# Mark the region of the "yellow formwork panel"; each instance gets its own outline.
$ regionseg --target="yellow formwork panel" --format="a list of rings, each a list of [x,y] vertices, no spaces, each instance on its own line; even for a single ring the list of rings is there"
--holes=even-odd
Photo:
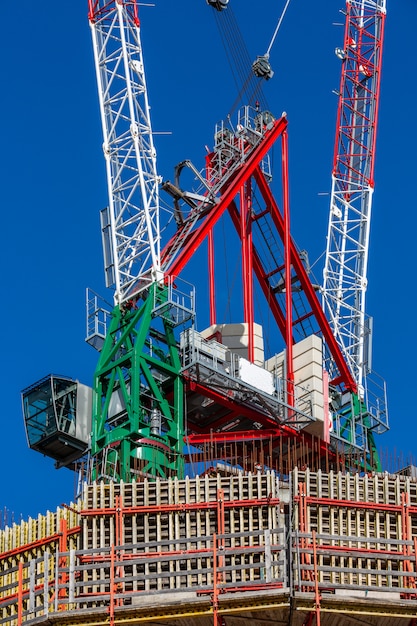
[[[30,518],[17,524],[16,522],[11,526],[7,526],[2,530],[0,530],[0,559],[7,552],[13,551],[53,535],[60,532],[60,524],[61,520],[65,520],[68,528],[76,527],[79,523],[79,508],[82,508],[80,503],[76,505],[72,504],[67,507],[58,508],[54,513],[49,511],[44,514],[40,514],[36,519]]]
[[[49,511],[43,515],[23,521],[19,524],[15,524],[0,531],[0,618],[2,622],[11,624],[20,623],[44,607],[53,593],[52,586],[55,579],[56,563],[55,556],[61,544],[62,550],[64,540],[68,549],[76,549],[78,541],[79,515],[75,505],[65,508],[59,508],[54,512]]]

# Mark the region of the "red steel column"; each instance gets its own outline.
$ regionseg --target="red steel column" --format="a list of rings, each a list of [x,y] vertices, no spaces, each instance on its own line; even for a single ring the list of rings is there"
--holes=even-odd
[[[213,229],[210,229],[208,233],[208,260],[209,298],[210,320],[210,325],[216,324],[216,317],[215,294],[215,281],[214,258],[214,246]]]
[[[254,322],[253,297],[253,257],[252,240],[251,217],[251,201],[252,197],[251,186],[251,179],[249,178],[245,184],[240,189],[240,233],[242,248],[242,269],[244,322],[248,324],[248,360],[253,363],[254,359],[254,330],[253,326]]]
[[[287,355],[287,376],[288,380],[287,387],[287,400],[288,404],[293,406],[294,386],[293,355],[292,316],[291,266],[291,246],[290,225],[289,202],[289,186],[288,163],[288,136],[286,128],[282,134],[282,170],[283,192],[284,239],[285,284],[286,318],[286,338],[285,336]]]

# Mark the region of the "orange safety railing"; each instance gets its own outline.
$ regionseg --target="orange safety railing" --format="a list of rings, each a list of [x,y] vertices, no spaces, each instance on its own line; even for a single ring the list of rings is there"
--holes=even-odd
[[[281,589],[287,584],[283,540],[278,538],[283,534],[282,528],[248,533],[217,534],[193,538],[196,542],[210,544],[205,548],[187,550],[187,538],[144,543],[77,551],[58,552],[55,559],[56,567],[53,581],[49,577],[50,569],[19,562],[17,581],[9,587],[9,595],[0,599],[0,611],[3,610],[2,623],[19,625],[40,617],[66,611],[95,608],[98,603],[108,607],[109,619],[113,621],[115,608],[141,602],[141,598],[151,593],[158,592],[158,604],[164,604],[164,592],[190,592],[196,597],[206,596],[213,599],[213,613],[217,615],[219,593],[250,590]],[[6,609],[18,605],[18,614]]]

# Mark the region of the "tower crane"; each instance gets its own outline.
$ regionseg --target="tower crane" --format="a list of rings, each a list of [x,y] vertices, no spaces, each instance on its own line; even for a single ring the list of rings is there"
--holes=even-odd
[[[115,304],[96,370],[93,398],[91,453],[94,477],[129,480],[137,473],[166,476],[171,472],[181,474],[183,433],[182,414],[183,393],[179,362],[173,331],[179,311],[191,317],[192,308],[177,307],[168,298],[168,285],[164,282],[160,258],[159,191],[160,180],[157,171],[140,34],[140,25],[137,0],[126,2],[118,0],[89,0],[89,19],[91,27],[104,142],[103,147],[107,172],[109,207],[102,212],[102,228],[107,286],[115,285]],[[170,400],[163,387],[170,387]]]
[[[335,52],[342,64],[340,87],[338,93],[338,107],[334,153],[329,217],[323,287],[323,305],[336,339],[358,388],[359,398],[368,405],[366,375],[370,369],[370,323],[366,316],[365,298],[367,287],[367,271],[372,201],[374,185],[375,151],[379,104],[383,39],[386,5],[385,0],[347,0],[343,48],[337,48]],[[359,429],[367,428],[372,441],[372,429],[381,432],[387,427],[386,409],[382,405],[369,415],[367,426],[360,418]],[[355,436],[357,425],[353,411],[347,429]],[[330,359],[327,365],[331,376],[333,365]]]
[[[101,213],[106,285],[114,289],[114,306],[111,312],[104,308],[95,295],[87,298],[88,329],[87,340],[100,351],[92,390],[70,379],[49,376],[23,392],[24,413],[29,442],[32,447],[56,459],[58,465],[68,466],[88,452],[91,465],[88,473],[92,479],[131,480],[140,474],[166,477],[171,474],[182,475],[184,427],[183,420],[183,382],[180,372],[181,367],[173,329],[177,323],[193,316],[192,293],[179,296],[178,289],[171,300],[172,284],[162,276],[160,254],[159,189],[160,180],[157,171],[140,34],[140,25],[137,0],[89,0],[88,4],[103,134],[103,149],[106,166],[109,206]]]

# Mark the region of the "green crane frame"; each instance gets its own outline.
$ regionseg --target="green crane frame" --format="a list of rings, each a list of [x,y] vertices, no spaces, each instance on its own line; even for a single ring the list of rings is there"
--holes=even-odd
[[[153,282],[139,307],[135,302],[129,307],[116,306],[113,310],[110,324],[95,372],[93,400],[93,424],[91,448],[93,481],[100,479],[129,482],[140,476],[167,478],[172,475],[182,478],[184,474],[184,392],[179,351],[173,330],[174,324],[170,321],[167,288]]]

